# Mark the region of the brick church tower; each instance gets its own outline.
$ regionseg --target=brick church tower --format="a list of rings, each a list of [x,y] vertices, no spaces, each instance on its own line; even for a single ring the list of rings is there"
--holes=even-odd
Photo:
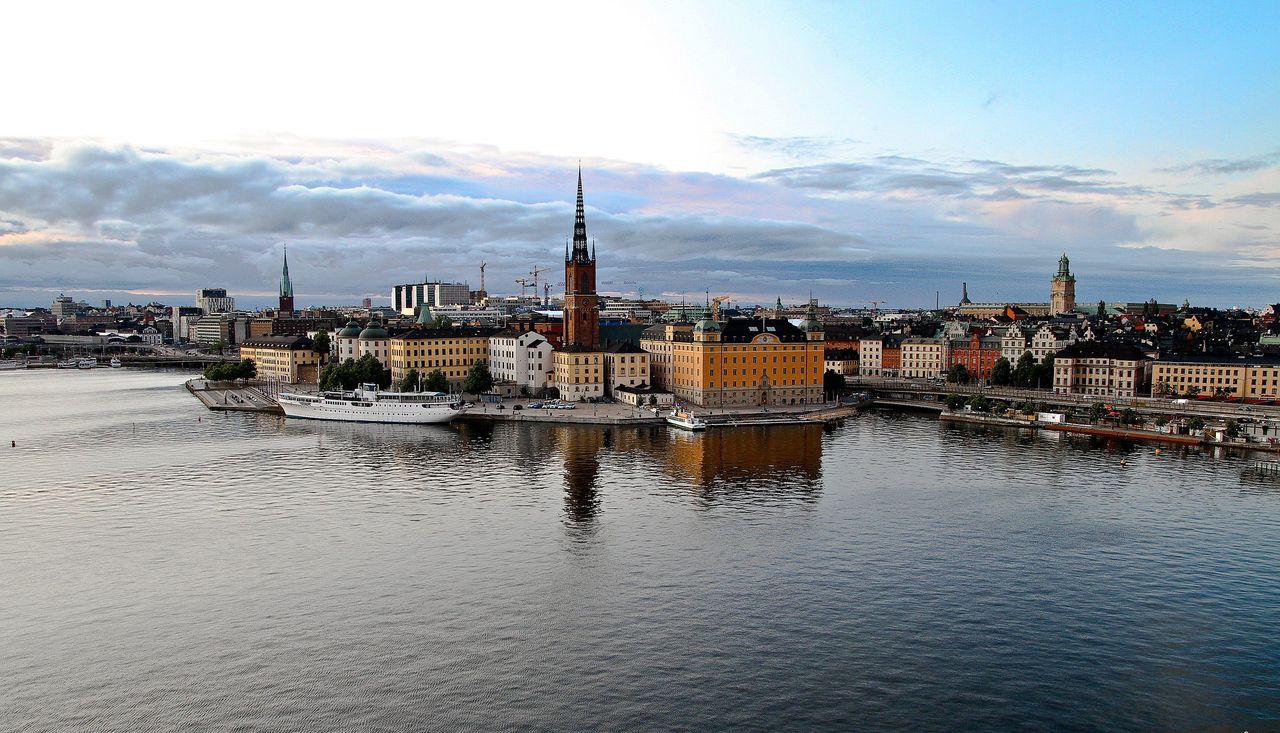
[[[599,329],[599,304],[596,289],[596,264],[594,246],[588,252],[585,222],[581,169],[579,169],[575,220],[571,252],[566,245],[565,266],[564,331],[563,343],[567,346],[575,345],[589,351],[597,350],[600,342]]]
[[[287,246],[284,253],[284,261],[282,275],[280,279],[278,312],[278,316],[286,317],[291,315],[294,311],[294,297],[293,288],[288,269],[287,254]]]

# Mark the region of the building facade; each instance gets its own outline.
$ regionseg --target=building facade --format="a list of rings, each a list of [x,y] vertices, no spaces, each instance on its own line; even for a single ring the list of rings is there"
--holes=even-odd
[[[257,378],[287,383],[316,384],[322,362],[321,355],[312,351],[312,340],[304,336],[264,336],[247,340],[240,345],[240,358],[252,360],[257,368]]]
[[[489,360],[489,340],[497,330],[488,328],[461,328],[439,329],[418,328],[389,338],[388,366],[391,370],[393,384],[402,381],[410,369],[416,369],[423,377],[438,368],[450,382],[459,383],[463,381],[471,367],[477,362]]]
[[[554,351],[550,343],[535,331],[518,332],[504,329],[489,338],[489,368],[495,382],[511,382],[535,395],[553,384],[554,372]]]
[[[709,311],[690,330],[674,329],[666,332],[671,371],[665,388],[687,402],[704,407],[762,405],[812,404],[821,402],[825,347],[822,326],[814,314],[798,327],[784,319],[758,318],[731,318],[724,325],[712,320]],[[654,345],[654,339],[648,337],[643,343],[648,346]],[[658,335],[652,328],[646,335]]]
[[[394,286],[392,292],[392,308],[402,315],[416,316],[422,308],[441,308],[468,305],[472,302],[470,287],[464,283],[448,283],[440,281],[413,283]]]
[[[211,314],[231,312],[235,310],[234,298],[227,296],[227,291],[222,288],[204,288],[196,291],[196,306],[204,314]]]
[[[947,343],[944,339],[917,337],[908,337],[901,342],[901,363],[899,375],[908,378],[934,378],[942,376],[946,368],[947,360]]]
[[[604,353],[586,349],[574,343],[554,352],[554,385],[558,391],[560,399],[568,401],[580,401],[590,399],[597,399],[605,394],[606,365]]]
[[[648,353],[638,346],[627,342],[621,342],[605,348],[603,352],[605,357],[607,394],[612,395],[620,386],[636,389],[650,386],[650,358]]]
[[[1173,359],[1168,361],[1160,360],[1152,362],[1152,396],[1189,396],[1206,395],[1247,399],[1280,399],[1280,358],[1251,356],[1241,359],[1214,357]]]
[[[1129,344],[1098,342],[1080,342],[1065,348],[1054,357],[1054,393],[1089,395],[1104,397],[1133,397],[1149,393],[1151,372],[1150,361],[1142,351]]]
[[[982,336],[974,333],[967,340],[959,339],[951,341],[947,354],[947,370],[956,365],[963,365],[972,380],[988,380],[996,361],[1003,355],[1002,340],[1000,336]]]

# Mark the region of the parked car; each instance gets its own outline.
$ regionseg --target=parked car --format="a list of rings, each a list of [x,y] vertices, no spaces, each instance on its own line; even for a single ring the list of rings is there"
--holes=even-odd
[[[543,402],[533,402],[526,405],[530,409],[539,409],[543,407]]]

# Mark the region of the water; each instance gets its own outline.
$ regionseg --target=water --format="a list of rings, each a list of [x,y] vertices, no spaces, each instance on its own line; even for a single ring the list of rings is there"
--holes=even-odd
[[[812,730],[1278,730],[1280,718],[1280,480],[1242,477],[1243,458],[1100,444],[1061,436],[942,426],[931,417],[869,413],[833,431],[794,426],[688,435],[665,430],[513,426],[396,427],[288,422],[270,416],[209,413],[181,388],[182,374],[102,371],[0,374],[0,728],[7,730]]]

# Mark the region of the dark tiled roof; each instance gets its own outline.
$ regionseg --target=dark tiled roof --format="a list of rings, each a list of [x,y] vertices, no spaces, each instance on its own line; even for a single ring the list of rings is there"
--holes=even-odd
[[[428,328],[417,328],[390,336],[395,340],[407,340],[430,339],[490,337],[499,331],[495,328],[469,327],[438,329]]]
[[[777,337],[781,342],[801,342],[806,341],[806,335],[802,330],[785,319],[732,318],[724,324],[720,341],[728,343],[747,343],[763,332],[769,333]]]
[[[1088,341],[1075,343],[1057,352],[1057,358],[1107,358],[1117,360],[1137,361],[1147,358],[1144,352],[1130,344],[1107,342]]]
[[[603,351],[610,353],[628,354],[643,353],[647,353],[638,346],[628,342],[619,342],[606,347]]]
[[[253,348],[286,348],[292,350],[304,350],[312,348],[312,340],[305,336],[275,336],[262,336],[245,340],[241,343],[242,347],[247,346]]]

